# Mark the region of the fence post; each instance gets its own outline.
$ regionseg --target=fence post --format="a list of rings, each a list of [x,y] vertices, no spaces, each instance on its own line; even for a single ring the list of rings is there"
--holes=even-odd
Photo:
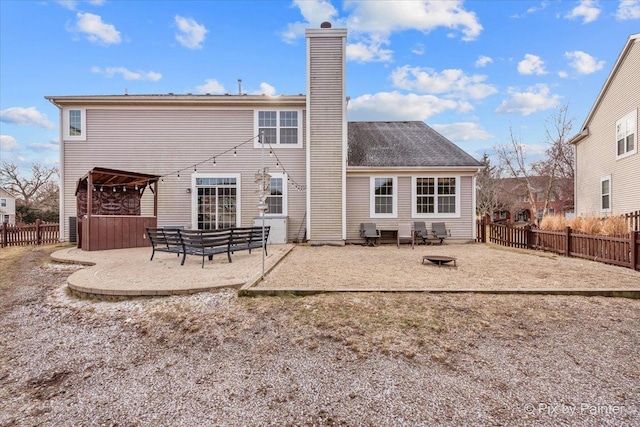
[[[638,258],[640,255],[638,252],[638,246],[637,242],[640,232],[636,231],[631,231],[629,236],[630,238],[630,253],[631,269],[636,270],[636,265],[640,264],[640,260]]]
[[[566,240],[565,245],[565,256],[570,258],[571,254],[571,228],[572,227],[568,226],[565,229],[565,236]]]
[[[524,228],[525,232],[525,240],[526,240],[525,244],[527,249],[533,249],[533,236],[532,229],[531,225],[527,224]]]
[[[35,225],[36,229],[36,244],[39,245],[41,244],[41,221],[40,219],[36,219]]]
[[[0,242],[0,247],[3,247],[8,246],[7,237],[7,229],[8,223],[4,221],[2,223],[2,239]]]

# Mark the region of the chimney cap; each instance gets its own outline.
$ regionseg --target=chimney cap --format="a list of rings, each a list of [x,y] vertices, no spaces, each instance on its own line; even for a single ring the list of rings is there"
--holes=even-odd
[[[321,23],[320,28],[326,29],[327,28],[331,28],[332,26],[330,22],[326,21]]]

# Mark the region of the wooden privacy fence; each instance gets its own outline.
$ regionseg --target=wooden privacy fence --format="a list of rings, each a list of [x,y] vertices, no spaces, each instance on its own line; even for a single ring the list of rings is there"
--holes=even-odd
[[[478,232],[481,228],[488,229],[488,233],[478,234],[480,241],[484,242],[488,241],[503,246],[548,251],[566,256],[582,258],[633,269],[640,270],[640,232],[636,230],[622,236],[606,236],[582,234],[574,231],[569,227],[562,231],[548,231],[535,229],[530,226],[516,227],[509,225],[490,223],[479,221]],[[481,240],[483,236],[486,240]]]
[[[45,223],[38,219],[33,225],[19,226],[10,225],[6,222],[2,223],[2,227],[0,233],[0,247],[15,246],[50,244],[59,243],[59,224]]]

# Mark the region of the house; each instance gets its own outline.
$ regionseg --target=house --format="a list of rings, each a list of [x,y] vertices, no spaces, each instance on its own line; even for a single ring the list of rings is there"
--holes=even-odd
[[[512,178],[501,178],[497,184],[500,191],[499,199],[501,208],[493,212],[492,221],[497,222],[533,222],[540,221],[544,215],[559,215],[570,216],[574,210],[573,182],[569,179],[563,178],[558,178],[554,180],[549,190],[549,176],[529,176],[529,185],[524,179]]]
[[[0,223],[5,222],[11,225],[16,225],[16,198],[8,191],[0,187]]]
[[[454,239],[471,240],[475,238],[475,175],[481,164],[422,122],[347,122],[347,103],[345,73],[346,29],[335,29],[325,22],[320,29],[307,29],[307,94],[274,96],[254,95],[174,95],[47,96],[61,111],[61,236],[70,239],[69,227],[76,223],[77,206],[75,193],[78,181],[95,167],[132,171],[157,177],[157,206],[145,213],[151,216],[156,209],[158,226],[175,225],[203,229],[253,225],[260,217],[258,207],[263,167],[268,168],[267,210],[265,217],[277,242],[308,240],[316,244],[339,244],[361,241],[359,231],[361,222],[375,222],[382,228],[396,230],[400,222],[427,221],[445,221]],[[123,186],[106,184],[106,190],[117,193],[127,189]],[[102,185],[93,192],[105,190]]]
[[[575,196],[576,214],[601,216],[619,214],[640,210],[640,155],[638,151],[638,117],[640,106],[640,32],[629,37],[612,70],[604,84],[578,134],[570,140],[575,146],[576,163],[575,168]]]

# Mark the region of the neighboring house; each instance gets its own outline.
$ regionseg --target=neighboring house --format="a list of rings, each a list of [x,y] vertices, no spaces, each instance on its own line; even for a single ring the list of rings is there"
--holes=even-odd
[[[528,188],[525,179],[507,178],[500,179],[498,185],[500,189],[500,203],[502,208],[493,212],[493,221],[514,222],[533,222],[541,220],[545,214],[545,205],[546,193],[549,183],[549,176],[533,176],[528,179],[532,188]],[[552,186],[546,205],[546,215],[560,215],[569,216],[574,213],[573,182],[567,179],[557,179]],[[529,194],[534,198],[532,203]]]
[[[638,129],[640,102],[640,33],[630,36],[599,94],[578,134],[571,139],[576,149],[576,186],[575,193],[576,215],[592,215],[601,216],[619,214],[640,210],[640,155],[638,151]]]
[[[4,189],[0,187],[0,223],[5,222],[12,225],[16,225],[16,199],[11,193]]]
[[[422,122],[347,122],[347,102],[345,78],[346,29],[332,29],[326,22],[321,29],[307,30],[307,95],[173,95],[47,96],[61,111],[61,236],[69,239],[69,225],[77,215],[75,192],[77,181],[95,166],[163,176],[158,185],[158,225],[179,225],[202,229],[252,225],[259,217],[256,179],[264,161],[271,177],[266,218],[273,230],[279,227],[283,241],[306,240],[319,244],[343,244],[350,241],[360,241],[359,231],[361,222],[375,222],[382,228],[396,229],[399,222],[444,221],[452,233],[452,239],[471,240],[475,237],[475,175],[481,164]],[[260,133],[268,144],[260,144]]]

